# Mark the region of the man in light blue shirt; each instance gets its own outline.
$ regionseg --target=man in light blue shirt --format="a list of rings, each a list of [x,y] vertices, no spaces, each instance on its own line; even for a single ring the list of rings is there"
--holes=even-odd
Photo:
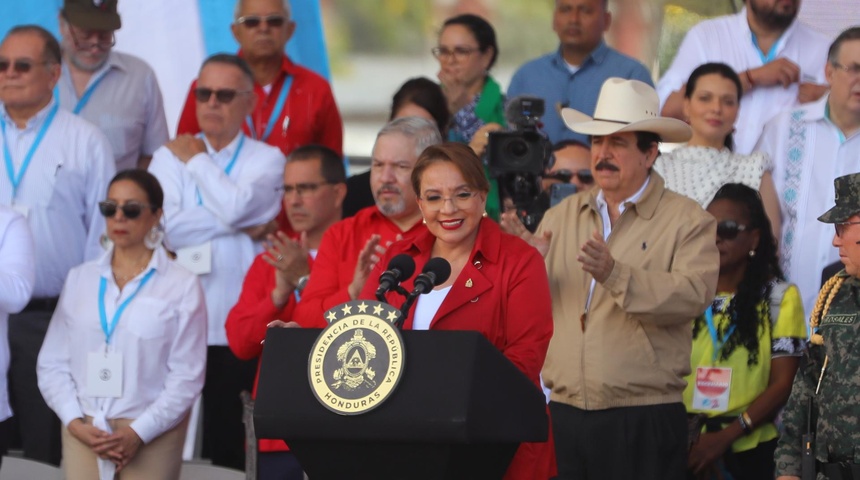
[[[639,80],[653,86],[651,75],[641,63],[607,46],[603,40],[603,35],[611,23],[611,14],[607,8],[607,0],[556,0],[553,18],[553,29],[559,37],[560,45],[558,50],[530,61],[521,66],[513,76],[507,93],[509,99],[522,95],[536,96],[545,99],[546,112],[542,119],[544,131],[553,143],[569,139],[577,140],[587,144],[588,140],[586,136],[571,131],[565,127],[558,112],[561,107],[569,107],[590,115],[594,112],[599,91],[605,80],[610,77],[617,77]]]

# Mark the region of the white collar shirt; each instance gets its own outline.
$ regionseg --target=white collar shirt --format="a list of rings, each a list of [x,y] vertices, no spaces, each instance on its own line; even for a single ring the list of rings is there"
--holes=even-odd
[[[104,65],[92,75],[82,97],[77,96],[67,63],[63,63],[62,73],[57,86],[61,108],[73,112],[88,90],[92,89],[92,93],[82,106],[79,115],[99,128],[106,135],[112,146],[117,171],[136,168],[139,157],[152,155],[156,149],[165,144],[169,137],[162,95],[152,68],[141,59],[128,54],[112,51]]]
[[[96,261],[88,262],[72,270],[48,329],[37,363],[38,384],[43,397],[65,425],[86,415],[101,419],[134,418],[131,427],[146,444],[177,425],[190,410],[200,393],[204,382],[206,358],[206,311],[200,284],[195,276],[168,258],[163,248],[157,248],[146,270],[127,283],[120,292],[111,270],[112,248]],[[101,353],[106,351],[121,355],[123,364],[122,395],[117,398],[92,397],[86,394],[87,358],[90,353]],[[104,302],[106,318],[110,322],[121,303],[137,292],[120,317],[108,345],[100,323],[99,306],[99,291],[102,278],[106,283]],[[138,291],[143,278],[150,269],[156,270],[149,281]]]
[[[235,163],[229,175],[224,172],[240,144],[241,132],[226,146],[216,153],[205,138],[207,152],[198,154],[184,164],[165,146],[156,151],[149,168],[161,184],[165,194],[164,211],[167,244],[172,250],[211,242],[211,272],[200,277],[205,292],[209,321],[208,341],[210,345],[227,346],[225,323],[228,312],[237,301],[244,277],[256,255],[262,251],[262,245],[252,240],[242,229],[263,224],[273,220],[280,209],[280,192],[278,188],[282,183],[285,158],[279,149],[246,137]]]
[[[831,244],[834,233],[832,225],[818,222],[817,218],[835,204],[833,181],[837,177],[857,172],[860,167],[860,131],[847,138],[826,116],[828,95],[817,101],[779,115],[766,124],[755,150],[765,152],[772,160],[772,174],[782,213],[782,231],[780,235],[780,258],[784,274],[799,287],[807,319],[812,309],[819,290],[822,271],[824,267],[838,260],[838,252]]]
[[[765,64],[760,51],[753,43],[753,36],[747,20],[746,7],[738,13],[702,21],[688,31],[670,67],[656,85],[662,108],[670,94],[680,89],[686,82],[694,69],[707,62],[724,62],[738,72],[761,67]],[[785,89],[780,85],[769,87],[757,87],[742,97],[734,136],[736,151],[742,154],[750,154],[766,122],[780,111],[797,106],[798,84],[794,83]],[[800,81],[826,85],[824,71],[830,40],[799,21],[795,21],[783,34],[776,44],[774,58],[787,58],[800,67]]]
[[[9,346],[6,340],[8,332],[8,314],[18,312],[25,307],[31,296],[35,280],[33,240],[25,219],[11,208],[0,206],[0,339],[0,373],[0,421],[8,419],[12,414],[9,404],[7,389],[7,376],[10,358]]]
[[[107,139],[95,126],[59,108],[37,149],[15,193],[6,168],[0,174],[0,204],[27,211],[27,220],[35,241],[36,283],[34,293],[35,298],[58,297],[68,271],[85,260],[97,258],[103,251],[98,238],[105,232],[105,223],[98,211],[98,202],[106,198],[108,184],[115,172],[112,150]],[[15,174],[19,173],[26,157],[55,102],[53,101],[27,122],[25,128],[19,129],[8,115],[4,106],[0,106],[0,122],[4,123],[5,137],[0,137],[0,146],[9,149]]]

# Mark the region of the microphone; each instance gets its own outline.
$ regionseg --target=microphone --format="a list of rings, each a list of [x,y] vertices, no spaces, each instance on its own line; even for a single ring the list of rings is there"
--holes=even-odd
[[[414,288],[411,294],[415,296],[429,292],[435,287],[447,281],[451,273],[451,267],[448,261],[440,257],[434,257],[424,266],[422,273],[417,276],[414,282]]]
[[[408,254],[400,254],[391,259],[388,265],[387,270],[382,273],[379,278],[380,285],[376,291],[376,298],[385,303],[384,295],[392,289],[399,286],[400,282],[412,276],[415,271],[415,264],[413,259]]]

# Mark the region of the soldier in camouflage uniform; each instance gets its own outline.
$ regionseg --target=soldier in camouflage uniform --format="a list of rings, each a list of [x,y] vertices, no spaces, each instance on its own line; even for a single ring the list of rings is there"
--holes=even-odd
[[[818,221],[834,224],[836,230],[833,240],[845,268],[827,282],[822,288],[809,322],[813,332],[806,358],[796,375],[791,394],[783,415],[785,430],[779,441],[775,454],[777,480],[799,479],[801,475],[802,442],[801,437],[807,430],[807,408],[809,397],[814,401],[813,418],[818,417],[812,427],[815,433],[814,452],[816,463],[817,480],[860,479],[860,173],[840,177],[835,180],[836,205],[820,217]]]

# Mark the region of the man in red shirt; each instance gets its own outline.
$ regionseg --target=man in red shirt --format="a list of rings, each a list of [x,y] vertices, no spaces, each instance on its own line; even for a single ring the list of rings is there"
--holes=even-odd
[[[289,0],[238,0],[235,20],[231,27],[232,32],[240,47],[239,54],[250,66],[255,78],[254,90],[258,101],[244,128],[245,134],[279,148],[288,156],[294,149],[302,145],[315,144],[326,146],[341,156],[343,131],[342,121],[328,82],[316,73],[293,63],[284,53],[285,45],[295,31],[295,23],[290,20]],[[196,106],[193,94],[196,84],[196,80],[191,86],[177,129],[178,134],[188,133],[194,134],[200,131],[196,115]]]
[[[330,149],[322,146],[311,145],[298,148],[292,152],[284,169],[283,207],[296,232],[300,232],[299,239],[292,239],[282,232],[269,236],[267,251],[256,257],[245,278],[239,300],[229,313],[226,322],[226,331],[228,343],[233,353],[243,361],[260,357],[263,347],[262,343],[269,325],[274,321],[290,322],[296,303],[306,283],[324,232],[341,218],[341,206],[346,193],[345,172],[342,158]],[[258,446],[258,459],[257,470],[259,479],[302,480],[303,474],[301,466],[282,440],[260,439]]]
[[[323,317],[324,312],[334,306],[357,298],[372,268],[390,244],[399,239],[411,239],[425,230],[411,181],[411,173],[419,155],[428,146],[441,143],[441,137],[434,123],[418,117],[405,117],[390,122],[379,132],[373,149],[370,182],[376,205],[361,210],[354,216],[341,221],[331,227],[322,238],[313,273],[293,316],[293,320],[305,327],[323,327],[326,323]]]

